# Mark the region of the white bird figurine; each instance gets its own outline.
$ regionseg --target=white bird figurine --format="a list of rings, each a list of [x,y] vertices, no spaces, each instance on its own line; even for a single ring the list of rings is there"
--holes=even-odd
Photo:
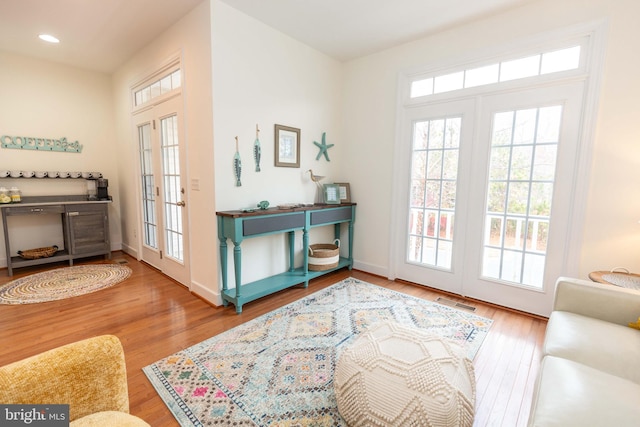
[[[311,179],[312,181],[317,183],[326,177],[324,176],[315,175],[312,170],[313,169],[309,169],[308,172],[310,173]]]
[[[320,182],[321,180],[325,178],[325,176],[323,176],[315,175],[311,169],[308,170],[309,174],[310,172],[310,177],[312,181],[316,184],[317,188],[316,203],[319,204],[324,204],[323,186]]]

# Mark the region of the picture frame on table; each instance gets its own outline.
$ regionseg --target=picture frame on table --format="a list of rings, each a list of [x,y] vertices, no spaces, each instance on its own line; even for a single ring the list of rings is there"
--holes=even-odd
[[[300,129],[282,125],[276,124],[274,128],[275,155],[274,158],[276,167],[285,167],[300,168]]]
[[[350,203],[351,201],[350,188],[350,184],[348,183],[333,183],[339,187],[339,192],[340,202],[343,203]]]
[[[324,202],[327,204],[339,204],[341,203],[340,199],[339,186],[335,184],[324,184]]]

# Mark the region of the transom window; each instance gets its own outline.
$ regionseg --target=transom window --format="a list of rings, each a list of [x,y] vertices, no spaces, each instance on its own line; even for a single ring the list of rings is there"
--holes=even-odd
[[[138,107],[147,103],[153,99],[170,92],[181,87],[181,72],[180,68],[176,69],[172,68],[149,83],[146,83],[143,87],[135,89],[133,93],[134,97],[134,107]]]
[[[411,82],[410,98],[415,98],[497,83],[558,72],[578,69],[580,65],[581,51],[581,45],[578,44],[570,47],[538,53],[520,58],[507,60],[477,67],[473,67],[449,73],[441,74],[424,78],[419,78]]]

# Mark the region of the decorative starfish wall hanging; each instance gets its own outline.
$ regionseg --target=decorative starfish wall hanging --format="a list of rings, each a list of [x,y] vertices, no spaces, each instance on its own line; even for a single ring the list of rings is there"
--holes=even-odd
[[[326,144],[326,132],[323,132],[322,137],[322,143],[319,143],[315,141],[313,142],[320,150],[315,160],[319,160],[322,155],[324,155],[327,161],[330,161],[328,154],[328,149],[334,146],[334,144]]]

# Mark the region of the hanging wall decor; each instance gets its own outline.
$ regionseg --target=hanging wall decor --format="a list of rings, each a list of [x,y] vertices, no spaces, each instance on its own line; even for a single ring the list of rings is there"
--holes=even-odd
[[[275,167],[285,167],[300,168],[300,129],[281,125],[275,124],[275,137],[274,135],[275,147]]]
[[[234,166],[234,170],[236,181],[236,186],[241,186],[241,179],[240,181],[242,165],[241,161],[238,144],[238,138],[236,135],[235,139],[236,143],[236,151],[235,153],[233,162]]]
[[[255,169],[256,173],[261,171],[260,166],[261,152],[261,148],[259,138],[259,128],[257,123],[256,125],[256,138],[254,144],[254,158],[256,166],[255,165]]]
[[[83,146],[77,141],[73,142],[69,142],[65,136],[59,139],[39,138],[35,137],[17,136],[4,135],[0,137],[1,144],[2,148],[33,150],[81,153]]]
[[[320,150],[315,160],[319,160],[323,154],[327,161],[330,161],[328,154],[328,149],[334,146],[334,144],[327,144],[326,141],[326,132],[323,132],[322,137],[322,143],[319,143],[315,141],[313,142]]]

